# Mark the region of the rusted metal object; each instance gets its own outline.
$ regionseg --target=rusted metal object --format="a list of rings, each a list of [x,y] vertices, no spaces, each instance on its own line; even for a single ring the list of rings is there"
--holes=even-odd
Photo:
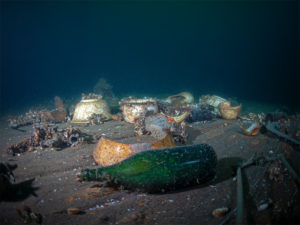
[[[291,137],[288,135],[281,132],[276,128],[279,127],[279,123],[277,122],[267,122],[266,127],[266,129],[280,137],[285,139],[297,145],[300,145],[300,141]]]

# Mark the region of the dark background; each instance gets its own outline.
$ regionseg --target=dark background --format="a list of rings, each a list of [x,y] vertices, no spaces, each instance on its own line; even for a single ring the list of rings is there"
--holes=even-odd
[[[203,94],[212,93],[243,99],[283,104],[292,107],[298,107],[300,102],[299,81],[299,1],[258,1],[252,2],[232,1],[228,2],[218,1],[206,1],[173,2],[163,1],[117,2],[103,1],[85,2],[65,1],[61,2],[23,1],[19,2],[1,1],[1,50],[0,113],[4,113],[49,99],[51,102],[56,94],[65,98],[80,96],[82,92],[90,92],[100,77],[105,77],[113,86],[115,93],[121,96],[132,94],[150,95],[159,94],[174,94],[186,89],[197,96]]]

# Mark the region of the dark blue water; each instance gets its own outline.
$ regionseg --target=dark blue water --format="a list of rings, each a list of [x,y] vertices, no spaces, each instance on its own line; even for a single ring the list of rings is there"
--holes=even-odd
[[[113,91],[120,96],[131,94],[151,95],[156,94],[174,94],[184,90],[190,91],[196,96],[208,93],[216,93],[228,97],[284,104],[291,107],[299,106],[300,100],[299,81],[299,1],[231,2],[164,2],[125,3],[104,1],[84,3],[70,1],[60,2],[23,1],[17,2],[1,1],[1,62],[0,99],[1,113],[20,108],[47,100],[51,101],[56,94],[65,98],[80,96],[82,92],[91,92],[96,81],[101,77],[105,77],[113,86]]]

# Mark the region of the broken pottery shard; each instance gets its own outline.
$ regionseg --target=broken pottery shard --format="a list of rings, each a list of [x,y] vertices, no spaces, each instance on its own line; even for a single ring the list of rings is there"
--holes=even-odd
[[[108,166],[113,165],[120,162],[129,157],[137,153],[151,149],[156,149],[169,147],[173,147],[174,144],[169,134],[162,139],[160,140],[153,140],[153,138],[151,142],[132,143],[130,144],[126,143],[116,142],[107,138],[102,137],[99,141],[98,144],[93,153],[93,157],[98,164],[102,166]]]
[[[231,106],[231,103],[228,101],[220,103],[218,107],[222,118],[229,120],[233,120],[237,118],[240,114],[241,109],[241,105],[237,106]]]
[[[256,122],[251,124],[246,128],[242,126],[240,126],[240,127],[246,135],[250,136],[254,136],[258,134],[260,129],[260,125]]]
[[[68,215],[75,215],[82,214],[85,212],[77,208],[68,208],[67,211]]]

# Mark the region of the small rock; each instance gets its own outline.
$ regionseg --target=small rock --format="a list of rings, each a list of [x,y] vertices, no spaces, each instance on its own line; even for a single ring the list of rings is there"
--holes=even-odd
[[[67,211],[68,215],[75,215],[82,214],[85,212],[77,208],[68,208]]]
[[[223,208],[218,208],[214,210],[213,209],[212,215],[215,217],[222,217],[228,213],[229,212],[229,208],[225,207],[221,207]]]
[[[269,204],[268,203],[265,203],[258,205],[257,208],[258,211],[262,211],[268,208]]]
[[[31,210],[30,207],[26,205],[23,205],[22,207],[22,211],[29,212],[30,214]]]
[[[132,219],[136,220],[138,218],[136,214],[134,213],[131,214]]]

